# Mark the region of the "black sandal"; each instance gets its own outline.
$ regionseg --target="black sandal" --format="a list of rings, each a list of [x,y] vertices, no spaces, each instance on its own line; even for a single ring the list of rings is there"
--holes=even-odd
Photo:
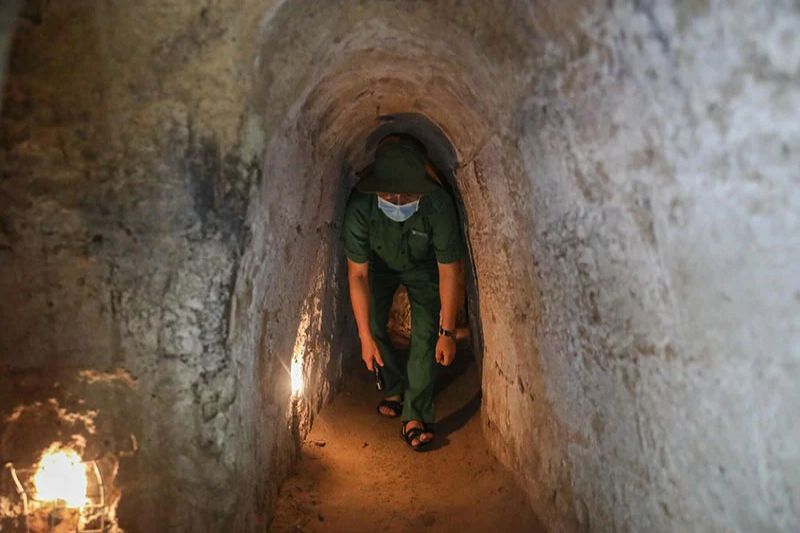
[[[435,433],[433,428],[433,424],[430,424],[423,422],[421,427],[417,426],[410,429],[406,432],[405,428],[408,422],[404,422],[401,428],[401,437],[412,450],[417,451],[422,451],[424,450],[433,443],[435,437]],[[421,440],[421,434],[429,433],[434,435],[431,439],[424,441]],[[419,442],[415,447],[412,443],[416,438]]]
[[[377,409],[378,413],[383,416],[390,418],[396,418],[402,414],[403,404],[402,400],[390,400],[384,399],[378,404]],[[381,407],[387,407],[392,410],[393,414],[385,414],[381,411]]]

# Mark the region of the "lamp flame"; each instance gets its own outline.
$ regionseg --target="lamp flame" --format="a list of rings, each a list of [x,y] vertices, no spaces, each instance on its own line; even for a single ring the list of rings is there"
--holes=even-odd
[[[33,477],[33,482],[36,493],[35,499],[48,502],[63,501],[67,507],[76,508],[81,508],[87,504],[87,479],[85,466],[80,456],[76,451],[67,448],[51,449],[43,453],[37,469]]]

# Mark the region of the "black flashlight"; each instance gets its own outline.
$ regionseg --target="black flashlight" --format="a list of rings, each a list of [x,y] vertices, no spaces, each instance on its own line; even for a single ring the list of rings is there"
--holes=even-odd
[[[378,391],[382,391],[384,388],[384,383],[380,368],[380,366],[375,362],[373,362],[374,366],[374,371],[376,383],[376,387]]]

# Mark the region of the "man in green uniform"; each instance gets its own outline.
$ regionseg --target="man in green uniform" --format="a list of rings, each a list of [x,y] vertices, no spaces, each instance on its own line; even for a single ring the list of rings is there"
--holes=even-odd
[[[463,247],[456,211],[450,196],[435,180],[423,145],[413,137],[395,134],[382,139],[376,150],[375,161],[355,187],[346,209],[342,238],[347,258],[351,300],[361,342],[362,359],[371,372],[377,364],[385,382],[385,397],[377,409],[385,416],[401,416],[403,423],[401,434],[412,449],[420,450],[429,445],[434,438],[433,425],[435,418],[433,397],[437,363],[447,366],[454,360],[456,348],[454,336],[458,303],[458,278],[463,257]],[[407,364],[403,365],[392,348],[387,331],[387,322],[394,293],[400,284],[407,288],[411,309],[411,341]]]

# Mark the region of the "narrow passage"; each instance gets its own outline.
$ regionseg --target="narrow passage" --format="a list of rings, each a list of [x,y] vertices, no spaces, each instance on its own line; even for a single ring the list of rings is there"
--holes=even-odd
[[[490,453],[481,433],[480,404],[480,378],[474,361],[460,352],[453,367],[440,372],[437,398],[437,445],[428,452],[412,452],[399,437],[399,420],[380,417],[375,410],[379,397],[367,372],[356,368],[331,405],[321,412],[302,447],[302,455],[296,472],[283,484],[271,530],[275,533],[296,532],[404,532],[422,529],[439,532],[533,532],[544,531],[532,513],[523,492],[505,469]]]

